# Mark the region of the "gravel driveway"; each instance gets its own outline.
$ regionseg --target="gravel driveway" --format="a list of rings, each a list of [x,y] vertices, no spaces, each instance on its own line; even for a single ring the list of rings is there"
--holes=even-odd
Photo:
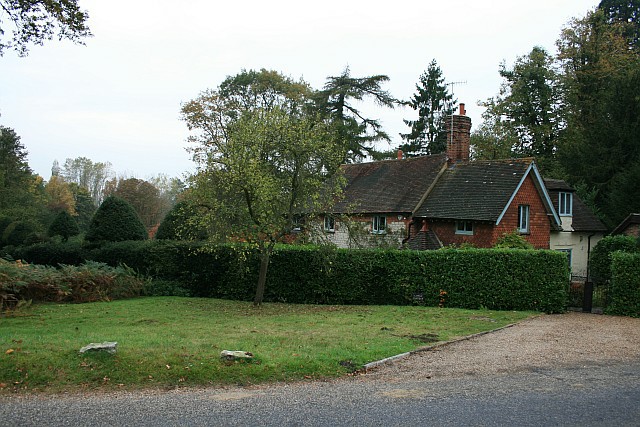
[[[363,378],[370,381],[402,382],[412,380],[492,375],[532,370],[538,368],[593,365],[640,361],[640,319],[568,312],[564,314],[539,316],[495,332],[452,343],[426,351],[416,353],[387,365],[372,369]]]

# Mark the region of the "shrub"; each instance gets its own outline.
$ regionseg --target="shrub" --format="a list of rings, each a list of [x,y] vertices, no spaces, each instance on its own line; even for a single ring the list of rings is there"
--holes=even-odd
[[[591,252],[590,259],[590,264],[591,276],[594,283],[599,284],[603,284],[609,282],[611,278],[611,255],[617,251],[629,252],[630,253],[638,251],[638,246],[635,238],[629,236],[619,235],[614,236],[608,236],[599,241]]]
[[[496,242],[493,248],[508,249],[534,249],[534,246],[521,235],[515,231],[510,233],[504,233]]]
[[[75,219],[66,211],[61,211],[55,218],[49,227],[48,232],[49,237],[61,236],[63,241],[65,242],[71,237],[79,234],[79,228],[77,223]]]
[[[147,232],[142,222],[133,208],[129,203],[122,199],[114,196],[110,196],[104,200],[94,215],[88,229],[85,239],[88,243],[101,244],[105,242],[115,242],[131,240],[144,240],[148,237]]]
[[[21,221],[14,221],[6,226],[2,234],[1,239],[3,245],[9,245],[18,246],[23,244],[27,239],[30,235],[34,233],[34,227],[28,223]]]
[[[83,263],[85,259],[85,251],[80,242],[66,241],[68,242],[53,242],[39,243],[31,245],[14,248],[9,252],[13,259],[19,259],[34,264],[54,266],[63,265],[79,265]]]
[[[610,303],[606,310],[608,314],[623,315],[636,317],[640,317],[640,254],[636,253],[631,254],[629,253],[617,252],[612,254],[611,270],[612,276],[610,291]]]
[[[185,201],[181,201],[176,204],[167,214],[160,224],[154,239],[163,240],[161,239],[172,240],[192,240],[190,241],[205,240],[209,237],[205,228],[197,221],[198,213],[197,209],[191,204]]]
[[[46,266],[26,264],[20,261],[11,262],[0,259],[0,310],[4,311],[15,307],[22,300],[62,302],[83,302],[100,301],[132,297],[140,295],[147,281],[136,275],[131,269],[124,267],[113,268],[100,263],[89,262],[78,267],[64,266],[60,269]]]

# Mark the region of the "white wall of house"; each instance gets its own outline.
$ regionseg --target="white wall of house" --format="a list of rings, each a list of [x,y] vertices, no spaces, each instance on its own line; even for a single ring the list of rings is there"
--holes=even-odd
[[[372,218],[357,218],[351,217],[351,224],[347,224],[339,219],[335,220],[333,231],[323,231],[326,239],[340,248],[357,248],[368,247],[373,248],[382,246],[387,247],[391,246],[400,248],[405,235],[405,222],[396,220],[392,217],[387,217],[386,228],[387,232],[383,234],[375,234],[371,232],[372,228]],[[357,223],[361,226],[362,231],[350,234],[349,228],[353,229]]]
[[[555,250],[559,250],[568,252],[571,260],[571,273],[573,277],[586,278],[587,273],[589,245],[592,251],[598,241],[604,237],[604,233],[580,232],[573,231],[571,226],[572,220],[572,216],[561,216],[563,231],[552,231],[550,235],[550,249]]]

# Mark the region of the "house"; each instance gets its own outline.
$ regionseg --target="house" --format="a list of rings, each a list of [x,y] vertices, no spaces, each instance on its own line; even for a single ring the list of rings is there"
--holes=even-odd
[[[324,216],[324,229],[329,240],[341,247],[359,246],[358,238],[354,238],[354,229],[367,237],[366,243],[374,246],[378,242],[415,249],[433,249],[444,246],[468,243],[478,247],[492,247],[504,233],[518,232],[537,248],[549,248],[551,230],[561,228],[561,222],[533,159],[514,159],[494,161],[469,161],[471,119],[467,117],[462,103],[459,114],[446,121],[448,144],[446,153],[405,159],[399,152],[398,159],[378,162],[344,165],[342,170],[346,179],[344,198],[333,207],[331,213]]]
[[[574,189],[563,180],[545,179],[545,185],[561,221],[561,228],[550,231],[550,249],[562,251],[567,253],[573,279],[577,281],[583,281],[587,279],[588,261],[591,251],[596,244],[606,235],[607,229],[604,225],[592,212],[577,195]]]
[[[636,237],[640,237],[640,213],[630,213],[611,233],[612,235],[623,234],[629,236]]]

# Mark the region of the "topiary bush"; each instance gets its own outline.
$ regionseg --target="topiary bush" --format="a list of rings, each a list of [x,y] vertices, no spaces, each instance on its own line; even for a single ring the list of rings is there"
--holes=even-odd
[[[208,234],[206,230],[197,220],[198,212],[197,208],[187,201],[181,201],[176,204],[167,214],[159,226],[155,236],[156,240],[179,240],[200,241],[208,239]]]
[[[5,228],[0,238],[2,245],[7,245],[18,246],[24,244],[28,237],[34,233],[35,229],[32,225],[26,222],[20,221],[14,221],[5,227]]]
[[[133,240],[145,240],[148,236],[147,232],[141,220],[131,205],[123,199],[114,196],[110,196],[104,200],[92,218],[89,228],[85,237],[85,241],[96,246],[107,242],[115,242]]]
[[[61,211],[54,219],[48,229],[48,233],[49,237],[61,236],[64,243],[71,237],[79,234],[79,228],[77,223],[75,219],[66,211]]]
[[[621,251],[631,253],[639,251],[637,242],[634,237],[622,235],[606,236],[599,241],[593,249],[590,256],[590,269],[592,281],[598,285],[608,283],[611,279],[611,255],[617,251]]]

